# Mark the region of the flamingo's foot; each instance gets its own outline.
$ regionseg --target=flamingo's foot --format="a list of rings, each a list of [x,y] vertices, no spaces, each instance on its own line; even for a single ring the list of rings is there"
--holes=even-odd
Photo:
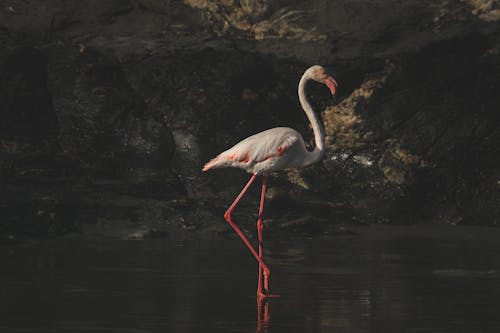
[[[277,294],[271,294],[268,292],[264,290],[262,291],[258,291],[257,294],[258,301],[261,302],[269,298],[278,298],[281,296]]]

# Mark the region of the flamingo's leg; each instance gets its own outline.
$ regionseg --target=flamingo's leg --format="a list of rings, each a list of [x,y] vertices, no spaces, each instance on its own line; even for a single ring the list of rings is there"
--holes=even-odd
[[[246,245],[250,251],[259,263],[259,266],[263,271],[264,276],[269,276],[270,272],[267,266],[262,260],[262,259],[256,251],[248,239],[243,233],[239,227],[233,222],[231,218],[231,214],[234,209],[237,205],[248,189],[254,181],[257,175],[253,174],[248,182],[240,193],[228,209],[224,215],[224,217],[231,226]]]
[[[258,249],[259,256],[262,260],[263,250],[263,237],[262,239],[263,224],[262,220],[265,195],[267,179],[267,176],[263,176],[261,195],[259,209],[257,225],[258,239],[259,246]],[[263,274],[261,265],[259,264],[257,295],[260,300],[263,294],[262,290]],[[267,278],[264,278],[265,281],[264,288],[266,292],[268,287]]]
[[[267,176],[263,176],[261,195],[260,201],[258,218],[257,225],[258,236],[259,246],[259,257],[262,258],[263,252],[263,222],[262,222],[264,207],[265,195],[267,183]],[[279,297],[279,295],[273,295],[269,294],[269,271],[267,275],[264,269],[264,272],[259,264],[259,272],[257,294],[258,302],[261,302],[264,298],[269,297]]]

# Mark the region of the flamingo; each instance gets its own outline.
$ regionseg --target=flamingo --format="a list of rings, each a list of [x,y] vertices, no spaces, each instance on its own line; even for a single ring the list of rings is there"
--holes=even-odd
[[[325,153],[325,135],[323,126],[308,101],[305,91],[306,83],[311,80],[325,84],[334,96],[337,84],[334,78],[327,74],[323,66],[315,65],[307,69],[302,76],[298,85],[298,94],[300,103],[313,129],[315,141],[315,146],[312,152],[308,150],[300,133],[289,127],[278,127],[266,130],[246,138],[227,150],[221,153],[203,166],[203,172],[212,169],[226,167],[236,167],[246,171],[252,175],[247,183],[224,214],[226,220],[246,245],[259,264],[257,295],[258,300],[262,300],[268,297],[278,296],[269,293],[269,282],[270,270],[262,259],[263,249],[263,225],[262,221],[267,180],[267,173],[291,168],[304,167],[319,161]],[[258,253],[238,226],[232,221],[231,214],[258,175],[262,175],[262,186],[257,224],[258,240]]]

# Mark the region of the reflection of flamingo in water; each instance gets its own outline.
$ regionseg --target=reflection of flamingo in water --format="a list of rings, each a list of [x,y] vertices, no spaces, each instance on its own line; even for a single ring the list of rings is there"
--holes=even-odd
[[[223,152],[203,166],[203,172],[213,168],[230,167],[235,167],[243,169],[252,174],[249,181],[225,213],[224,217],[244,242],[259,263],[259,273],[257,295],[259,301],[271,296],[269,292],[269,280],[270,270],[262,259],[263,243],[262,235],[263,225],[262,220],[267,178],[266,173],[291,168],[307,166],[320,160],[325,153],[324,130],[306,97],[305,90],[306,83],[310,80],[325,84],[330,90],[332,94],[335,94],[337,83],[332,77],[326,74],[323,67],[315,65],[305,71],[298,85],[298,94],[301,105],[313,128],[316,146],[313,151],[308,151],[301,135],[294,128],[280,127],[270,129],[251,136],[238,143],[231,148]],[[263,174],[263,179],[259,211],[257,224],[259,247],[258,253],[240,229],[231,219],[231,213],[254,181],[256,176]]]

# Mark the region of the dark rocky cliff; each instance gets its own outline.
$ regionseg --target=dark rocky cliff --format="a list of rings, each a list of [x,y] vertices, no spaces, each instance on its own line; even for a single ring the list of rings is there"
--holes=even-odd
[[[496,1],[334,1],[198,0],[170,1],[141,0],[33,1],[4,0],[0,7],[0,130],[1,234],[10,235],[21,233],[34,235],[76,231],[120,234],[126,237],[161,236],[184,231],[224,231],[223,211],[248,176],[237,170],[200,172],[204,161],[250,134],[278,125],[296,127],[311,144],[311,132],[297,102],[296,85],[304,69],[316,62],[327,67],[340,83],[339,94],[333,101],[323,87],[309,86],[310,95],[325,121],[329,151],[322,162],[306,169],[279,174],[270,180],[268,223],[271,229],[318,231],[340,223],[436,223],[497,225],[500,211],[499,126],[500,97],[498,82],[500,75],[500,7]],[[249,198],[239,212],[254,212],[257,198]],[[240,214],[240,221],[252,222],[250,215]]]

